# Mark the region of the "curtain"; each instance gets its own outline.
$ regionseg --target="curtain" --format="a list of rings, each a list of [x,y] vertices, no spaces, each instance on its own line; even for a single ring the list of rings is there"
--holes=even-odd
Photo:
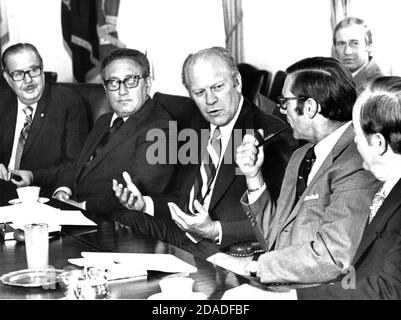
[[[120,3],[120,0],[97,0],[98,20],[98,26],[97,30],[99,39],[99,44],[100,58],[101,62],[109,53],[118,48],[123,48],[127,46],[118,39],[117,26],[117,20]]]
[[[331,0],[331,22],[332,30],[334,30],[338,22],[339,22],[350,15],[350,6],[351,0]]]
[[[3,45],[9,41],[9,35],[7,18],[6,5],[3,0],[0,3],[0,53],[2,53]]]
[[[237,64],[243,62],[244,56],[243,33],[243,21],[242,0],[222,0],[224,20],[225,33],[226,37],[225,44],[226,42],[226,47],[232,54]]]

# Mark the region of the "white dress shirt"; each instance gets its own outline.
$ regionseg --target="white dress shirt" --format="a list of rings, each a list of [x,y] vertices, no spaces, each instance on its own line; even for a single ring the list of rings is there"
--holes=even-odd
[[[313,178],[323,163],[345,131],[351,124],[351,120],[338,128],[330,134],[320,141],[314,146],[314,150],[316,157],[315,161],[308,177],[307,186],[311,182]],[[249,204],[254,204],[261,195],[266,188],[266,184],[264,183],[263,187],[253,192],[248,192],[248,200]]]
[[[219,164],[216,171],[215,178],[218,176],[222,161],[223,161],[225,152],[229,142],[235,124],[238,118],[242,108],[244,100],[242,96],[239,102],[239,106],[235,115],[229,123],[224,126],[219,127],[221,135],[221,155],[219,160]],[[154,216],[154,204],[152,198],[148,196],[143,196],[146,206],[145,213]],[[210,187],[210,191],[204,200],[203,206],[207,212],[209,210],[210,202],[212,197],[216,179],[214,179]],[[220,222],[217,221],[219,235],[217,239],[215,239],[218,244],[220,244],[222,239],[222,228]],[[216,126],[210,123],[210,132],[209,143]],[[189,236],[191,240],[195,241]]]

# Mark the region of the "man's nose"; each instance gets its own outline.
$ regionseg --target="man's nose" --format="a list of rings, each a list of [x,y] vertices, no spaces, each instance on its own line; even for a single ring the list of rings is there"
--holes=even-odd
[[[352,54],[352,49],[350,45],[348,44],[346,44],[345,47],[345,54]]]
[[[280,109],[280,113],[286,115],[287,113],[287,109],[281,108]]]
[[[25,73],[24,82],[27,83],[33,82],[32,81],[32,77],[28,74],[30,73]]]
[[[119,95],[126,95],[128,92],[128,90],[123,83],[120,83],[120,86],[118,91]]]
[[[215,94],[211,89],[210,91],[206,91],[206,104],[211,105],[215,104],[217,102],[217,98]]]

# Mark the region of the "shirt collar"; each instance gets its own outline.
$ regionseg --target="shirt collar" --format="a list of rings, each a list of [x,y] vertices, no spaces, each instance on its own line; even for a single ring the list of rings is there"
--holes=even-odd
[[[244,100],[243,96],[241,95],[238,108],[232,120],[224,126],[220,126],[219,128],[222,136],[222,140],[223,144],[226,140],[228,143],[229,137],[230,137],[234,126],[237,120],[242,109],[243,104]],[[210,137],[212,137],[213,133],[217,126],[211,123],[210,124]]]
[[[397,170],[395,169],[392,173],[392,174],[384,183],[382,187],[380,192],[383,196],[385,199],[391,191],[395,185],[401,178],[401,170]]]
[[[115,113],[114,112],[111,120],[110,125],[111,127],[113,123],[116,118],[118,118],[118,115]],[[122,117],[123,121],[126,122],[129,117]]]
[[[368,65],[369,61],[369,59],[364,65],[357,70],[352,73],[353,78],[354,77],[363,69]]]
[[[18,99],[17,98],[18,104],[18,110],[19,112],[23,112],[23,110],[27,105],[23,103]],[[32,119],[34,115],[37,108],[37,102],[35,103],[28,105],[32,107]]]
[[[314,148],[315,154],[317,159],[325,159],[327,156],[332,150],[342,135],[350,125],[352,121],[348,121],[348,122],[344,124],[331,133],[323,139],[316,144]]]

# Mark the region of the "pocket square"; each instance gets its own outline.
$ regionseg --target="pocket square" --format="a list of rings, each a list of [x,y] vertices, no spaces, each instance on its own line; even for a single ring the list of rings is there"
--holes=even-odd
[[[304,201],[313,200],[319,199],[319,194],[314,194],[306,196],[305,195]]]

